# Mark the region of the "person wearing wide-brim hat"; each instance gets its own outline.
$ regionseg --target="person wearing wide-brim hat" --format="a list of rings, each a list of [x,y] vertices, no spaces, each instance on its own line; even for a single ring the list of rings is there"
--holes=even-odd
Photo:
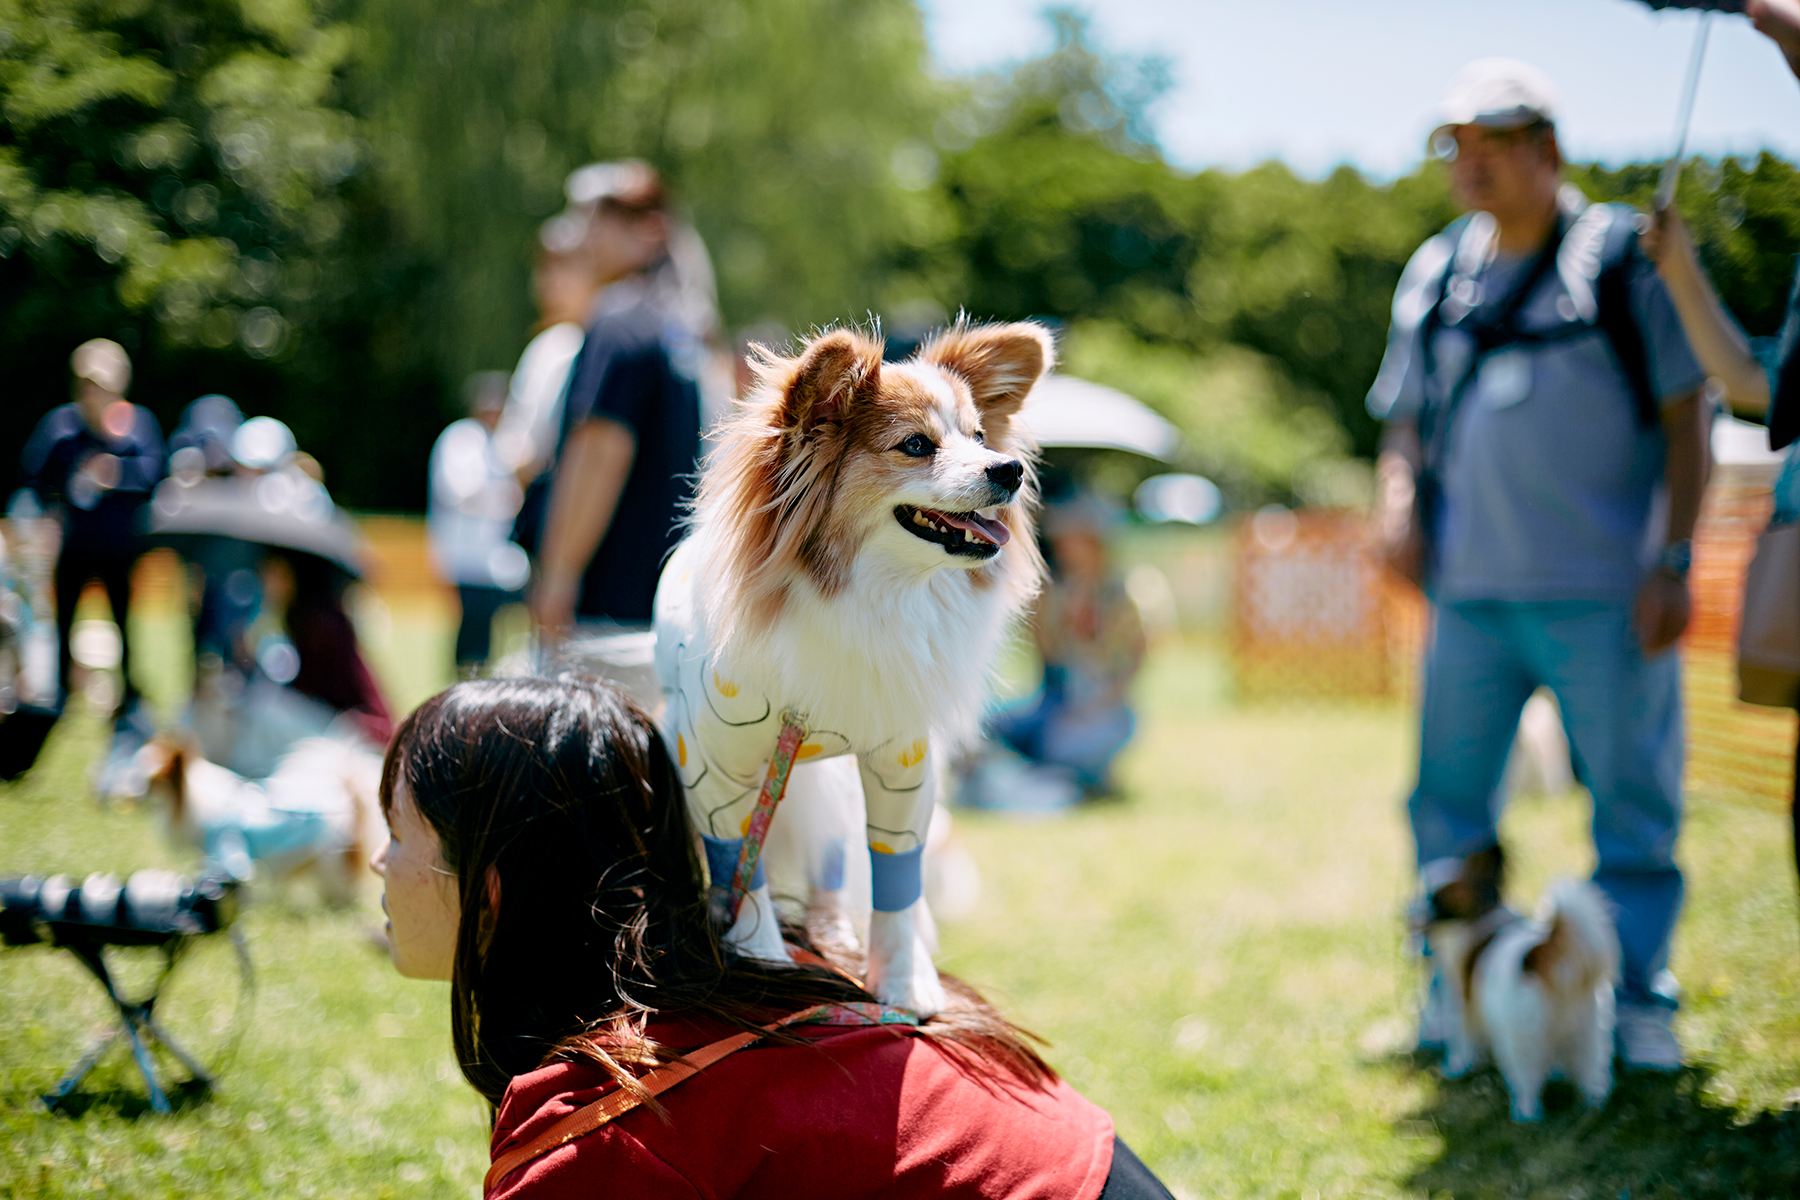
[[[1618,997],[1618,1050],[1628,1066],[1672,1071],[1682,1065],[1666,963],[1684,884],[1673,855],[1681,817],[1683,734],[1679,659],[1673,647],[1691,612],[1686,576],[1708,454],[1702,372],[1663,285],[1637,247],[1636,213],[1620,205],[1591,205],[1561,178],[1554,88],[1541,71],[1511,59],[1471,62],[1451,83],[1428,142],[1448,163],[1451,191],[1466,215],[1420,247],[1396,290],[1390,341],[1367,405],[1387,430],[1379,466],[1378,530],[1389,565],[1426,588],[1435,625],[1424,665],[1419,776],[1408,805],[1424,887],[1438,886],[1466,856],[1497,842],[1498,789],[1523,704],[1540,685],[1554,692],[1595,810],[1596,883],[1614,903],[1624,961]],[[1420,1044],[1437,1043],[1436,1008],[1428,1002]]]
[[[89,581],[102,582],[121,638],[121,669],[125,682],[116,713],[128,714],[138,695],[131,671],[129,621],[131,571],[142,550],[143,516],[152,490],[165,474],[166,456],[160,428],[151,412],[124,399],[133,375],[129,356],[117,342],[96,338],[79,345],[70,357],[74,399],[44,415],[22,454],[23,476],[42,504],[56,508],[61,528],[61,545],[53,578],[60,650],[59,681],[65,693],[70,686],[73,667],[70,635],[76,606]]]

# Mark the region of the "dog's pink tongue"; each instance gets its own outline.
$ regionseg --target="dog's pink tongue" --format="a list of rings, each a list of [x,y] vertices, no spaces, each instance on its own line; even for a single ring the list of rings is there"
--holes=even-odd
[[[1004,546],[1010,541],[1010,531],[1005,525],[997,520],[985,518],[977,513],[959,514],[933,511],[933,515],[945,523],[973,533],[977,536],[997,546]]]

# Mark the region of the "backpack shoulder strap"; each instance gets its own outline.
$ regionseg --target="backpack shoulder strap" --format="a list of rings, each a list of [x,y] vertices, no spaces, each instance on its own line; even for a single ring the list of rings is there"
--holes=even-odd
[[[1644,428],[1655,428],[1660,422],[1659,404],[1650,375],[1647,347],[1632,304],[1631,286],[1634,276],[1647,265],[1639,245],[1634,213],[1626,207],[1609,205],[1614,217],[1605,239],[1600,270],[1595,284],[1597,314],[1595,323],[1606,337],[1630,391],[1639,425]]]
[[[1451,281],[1457,274],[1459,261],[1469,256],[1465,245],[1475,213],[1465,213],[1454,220],[1431,240],[1444,245],[1443,259],[1434,275],[1419,281],[1421,290],[1433,297],[1420,318],[1416,333],[1424,378],[1423,404],[1418,420],[1421,438],[1428,441],[1430,427],[1436,419],[1438,405],[1431,392],[1436,370],[1434,338],[1443,321],[1442,309],[1448,297]]]

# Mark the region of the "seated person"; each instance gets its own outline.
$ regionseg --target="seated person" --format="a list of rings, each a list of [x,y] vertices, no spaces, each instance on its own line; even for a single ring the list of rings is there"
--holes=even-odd
[[[466,1079],[496,1108],[487,1196],[727,1197],[802,1200],[812,1197],[1169,1197],[1114,1133],[1111,1118],[1054,1075],[1022,1034],[965,985],[946,979],[952,1003],[926,1022],[881,1006],[851,974],[856,962],[827,963],[799,929],[787,931],[798,961],[788,968],[736,956],[721,943],[677,774],[651,720],[614,688],[592,680],[523,678],[465,681],[429,700],[402,722],[387,755],[380,795],[392,838],[373,864],[384,880],[392,959],[403,976],[451,981],[452,1039]],[[563,1119],[604,1097],[612,1118],[572,1134]],[[679,1056],[700,1070],[669,1069]],[[722,1054],[747,1032],[741,1053]]]
[[[1048,508],[1045,518],[1051,577],[1035,608],[1032,627],[1045,668],[1040,692],[1021,704],[997,714],[990,722],[991,734],[1028,760],[1068,772],[1085,793],[1110,791],[1110,766],[1136,729],[1127,694],[1144,658],[1145,638],[1141,617],[1121,579],[1111,570],[1105,537],[1109,515],[1096,499],[1082,497]]]
[[[392,735],[393,719],[373,674],[362,656],[356,630],[343,601],[349,577],[333,564],[312,554],[264,547],[260,571],[261,611],[243,634],[244,650],[236,657],[251,664],[247,674],[229,668],[197,690],[190,721],[207,758],[253,781],[269,776],[292,747],[302,739],[327,735],[379,751]]]

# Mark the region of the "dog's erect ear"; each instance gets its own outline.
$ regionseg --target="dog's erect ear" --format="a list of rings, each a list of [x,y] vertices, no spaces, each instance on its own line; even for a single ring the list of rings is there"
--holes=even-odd
[[[959,375],[970,387],[975,404],[986,414],[1002,416],[1017,412],[1032,388],[1054,363],[1054,342],[1045,327],[1029,322],[974,326],[958,323],[929,341],[917,354],[921,361],[934,364]]]
[[[879,386],[882,346],[849,330],[838,329],[819,336],[802,351],[783,396],[782,411],[784,424],[808,434],[823,424],[841,422],[855,398]]]
[[[182,818],[186,805],[186,772],[188,753],[186,747],[179,743],[173,744],[156,739],[146,745],[148,782],[153,785],[161,784],[167,788],[171,817],[178,821]]]

